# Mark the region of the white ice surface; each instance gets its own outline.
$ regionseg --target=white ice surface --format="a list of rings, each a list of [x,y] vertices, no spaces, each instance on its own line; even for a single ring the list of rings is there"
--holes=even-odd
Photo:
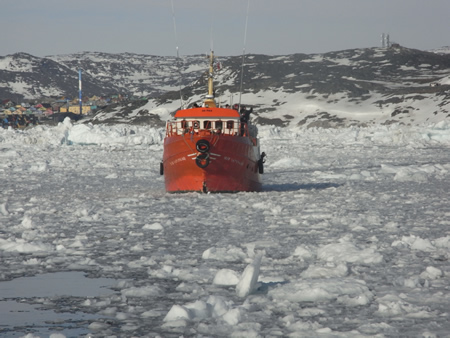
[[[446,122],[410,127],[396,125],[338,129],[285,129],[270,127],[260,127],[261,147],[268,155],[262,193],[212,194],[166,194],[159,168],[162,152],[163,130],[136,126],[73,125],[66,121],[55,127],[41,126],[23,131],[0,129],[0,280],[8,281],[40,274],[68,271],[84,271],[92,277],[110,277],[121,280],[109,295],[98,297],[63,296],[32,298],[24,290],[21,302],[36,303],[49,310],[87,312],[101,317],[72,324],[102,336],[293,336],[325,337],[372,336],[446,336],[450,330],[449,312],[450,204],[450,125]],[[33,328],[6,325],[1,326],[2,334],[33,333]],[[0,305],[20,299],[1,294]]]

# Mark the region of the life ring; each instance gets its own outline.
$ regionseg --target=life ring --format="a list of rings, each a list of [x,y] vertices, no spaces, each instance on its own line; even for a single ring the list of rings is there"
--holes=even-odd
[[[197,156],[195,161],[196,161],[197,166],[203,169],[204,168],[206,168],[209,164],[210,163],[209,154],[205,153],[202,153]]]
[[[201,152],[199,153],[204,153],[208,152],[210,148],[210,144],[207,140],[201,139],[198,142],[197,140],[196,147],[197,151]]]

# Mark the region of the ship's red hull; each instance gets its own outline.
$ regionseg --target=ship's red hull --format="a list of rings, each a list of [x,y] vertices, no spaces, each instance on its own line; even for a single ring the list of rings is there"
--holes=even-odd
[[[165,178],[166,192],[188,192],[192,191],[205,192],[226,192],[261,191],[261,180],[259,171],[257,153],[254,145],[249,137],[233,135],[223,135],[211,133],[207,134],[187,134],[167,136],[164,141],[163,170]],[[207,140],[209,147],[207,155],[198,151],[196,147],[199,140]]]

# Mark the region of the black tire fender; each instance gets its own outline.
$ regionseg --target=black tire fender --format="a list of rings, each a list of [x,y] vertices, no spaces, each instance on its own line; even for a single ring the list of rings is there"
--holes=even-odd
[[[210,149],[210,145],[209,141],[202,139],[201,139],[196,142],[196,147],[197,151],[201,153],[205,153],[209,151]]]
[[[203,169],[204,168],[205,168],[209,165],[210,161],[209,154],[205,153],[202,153],[197,156],[195,161],[196,161],[197,166]]]

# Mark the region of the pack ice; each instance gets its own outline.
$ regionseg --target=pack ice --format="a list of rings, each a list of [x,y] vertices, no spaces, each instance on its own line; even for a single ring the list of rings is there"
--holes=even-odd
[[[52,319],[30,325],[10,322],[0,325],[0,335],[15,337],[69,337],[75,328],[80,335],[103,336],[176,337],[182,336],[249,337],[329,337],[400,336],[439,337],[449,335],[450,233],[449,185],[450,159],[450,125],[446,122],[416,126],[393,125],[336,129],[287,129],[260,126],[261,150],[268,154],[262,193],[212,194],[166,194],[159,170],[164,130],[141,126],[73,124],[67,120],[55,127],[40,126],[27,130],[0,130],[0,308],[10,316],[19,315],[8,306],[20,303],[34,305],[28,319],[40,312],[52,311]],[[68,284],[63,294],[31,296],[17,284],[16,297],[2,287],[3,283],[62,272],[82,272],[88,279],[111,278],[116,282],[105,293],[94,295],[76,295]]]

